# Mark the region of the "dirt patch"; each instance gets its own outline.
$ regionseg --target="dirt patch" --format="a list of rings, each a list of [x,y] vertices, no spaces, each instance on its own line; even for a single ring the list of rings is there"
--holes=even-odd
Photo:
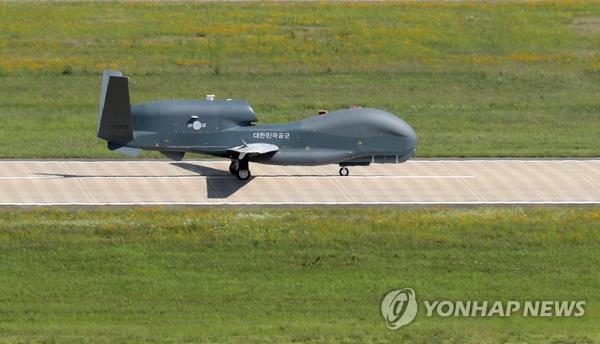
[[[205,42],[209,39],[203,34],[197,34],[192,37],[188,36],[166,35],[162,35],[151,37],[146,38],[143,40],[144,44],[153,45],[159,45],[183,43]]]
[[[576,18],[571,25],[574,30],[581,33],[593,33],[600,34],[600,17],[588,17],[584,18]]]
[[[309,26],[286,26],[285,28],[286,30],[292,38],[302,38],[300,39],[310,38],[314,37],[318,32],[318,31],[322,29],[321,27]]]

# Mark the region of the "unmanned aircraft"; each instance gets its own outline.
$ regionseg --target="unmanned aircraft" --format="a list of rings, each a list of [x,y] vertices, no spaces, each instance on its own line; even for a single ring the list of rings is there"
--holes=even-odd
[[[309,165],[338,164],[340,176],[349,175],[348,166],[366,166],[372,163],[399,163],[407,161],[415,154],[417,141],[415,131],[404,121],[397,116],[378,109],[356,107],[329,112],[321,111],[314,117],[291,123],[259,125],[253,109],[245,100],[216,100],[213,94],[202,100],[174,100],[150,102],[131,106],[127,78],[121,72],[105,70],[103,74],[98,117],[97,136],[105,140],[109,149],[135,155],[141,150],[158,151],[172,160],[181,160],[186,152],[201,153],[232,160],[228,171],[242,181],[250,178],[249,162],[283,165]]]

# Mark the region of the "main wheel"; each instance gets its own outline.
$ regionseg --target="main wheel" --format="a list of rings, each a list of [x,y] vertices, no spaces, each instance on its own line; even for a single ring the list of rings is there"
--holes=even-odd
[[[341,176],[348,176],[349,174],[349,170],[345,167],[341,167],[339,170],[340,177]]]
[[[249,170],[247,169],[238,169],[236,173],[236,177],[240,180],[247,180],[250,178],[251,174]]]

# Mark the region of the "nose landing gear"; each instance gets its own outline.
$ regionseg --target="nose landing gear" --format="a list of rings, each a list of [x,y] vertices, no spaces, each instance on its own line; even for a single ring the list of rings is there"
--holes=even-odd
[[[347,176],[349,175],[349,171],[348,168],[344,167],[341,167],[339,170],[339,175],[342,176]]]

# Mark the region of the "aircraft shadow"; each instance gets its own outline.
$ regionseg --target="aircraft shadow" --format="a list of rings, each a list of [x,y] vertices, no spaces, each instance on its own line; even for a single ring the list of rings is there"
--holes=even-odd
[[[171,163],[172,165],[200,175],[206,177],[207,189],[207,198],[227,198],[249,183],[254,177],[244,181],[239,180],[235,177],[230,175],[229,172],[204,166],[181,162]],[[231,177],[229,178],[223,178],[225,177]]]
[[[251,177],[249,180],[243,181],[239,180],[235,177],[230,175],[229,172],[204,166],[191,164],[189,163],[178,162],[176,163],[171,163],[171,165],[178,167],[197,174],[206,178],[207,188],[207,197],[216,199],[229,197],[251,181],[255,177]],[[51,176],[66,178],[84,178],[88,177],[117,178],[124,177],[121,175],[86,175],[72,174],[50,173],[36,173],[36,175]],[[127,177],[177,177],[177,175],[127,175]]]

